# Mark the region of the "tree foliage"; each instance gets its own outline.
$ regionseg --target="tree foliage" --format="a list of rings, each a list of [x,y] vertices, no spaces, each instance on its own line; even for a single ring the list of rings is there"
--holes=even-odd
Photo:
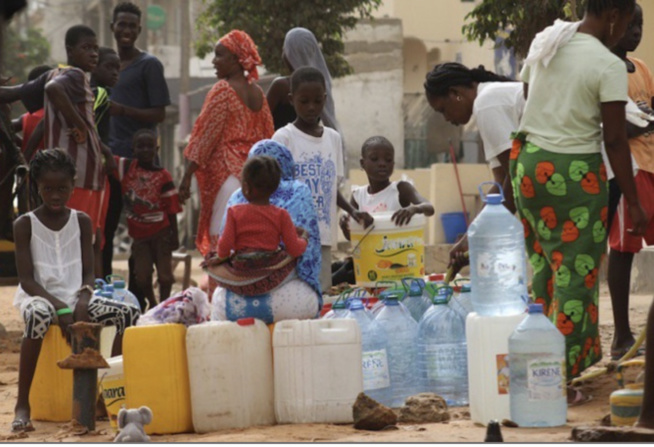
[[[257,45],[262,60],[268,71],[280,73],[285,73],[288,69],[284,66],[281,56],[285,33],[294,27],[304,27],[312,31],[318,40],[332,76],[339,77],[351,73],[351,68],[343,56],[344,47],[343,38],[345,31],[352,29],[360,18],[370,18],[373,11],[378,8],[382,0],[322,0],[317,2],[301,0],[203,0],[205,8],[195,23],[200,36],[195,45],[196,53],[200,58],[213,51],[213,47],[220,36],[234,29],[241,29],[249,34]]]
[[[500,33],[508,30],[508,36],[503,43],[508,48],[512,48],[518,57],[526,57],[531,42],[537,33],[554,22],[558,18],[575,19],[582,16],[583,6],[581,0],[483,0],[480,4],[465,17],[467,22],[463,27],[462,32],[470,41],[478,41],[481,46],[486,40],[495,40]]]
[[[4,59],[4,64],[5,72],[1,75],[11,77],[13,84],[26,82],[29,71],[36,66],[47,63],[50,55],[50,45],[48,41],[37,28],[28,28],[24,36],[23,36],[12,26],[6,28]]]

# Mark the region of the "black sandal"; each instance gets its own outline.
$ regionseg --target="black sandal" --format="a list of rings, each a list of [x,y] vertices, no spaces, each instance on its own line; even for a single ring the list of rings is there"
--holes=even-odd
[[[12,422],[11,426],[11,430],[13,433],[24,432],[30,432],[35,430],[35,429],[30,419],[26,420],[16,419]]]

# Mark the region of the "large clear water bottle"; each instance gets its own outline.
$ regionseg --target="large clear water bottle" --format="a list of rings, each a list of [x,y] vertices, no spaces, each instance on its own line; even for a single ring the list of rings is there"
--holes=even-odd
[[[137,307],[140,310],[140,305],[138,300],[134,294],[127,289],[124,279],[117,279],[112,282],[113,283],[106,286],[108,289],[111,285],[113,288],[113,294],[114,300]]]
[[[430,308],[432,304],[431,299],[425,285],[425,281],[420,278],[403,278],[402,282],[407,293],[402,302],[415,320],[419,322],[426,310]]]
[[[381,309],[375,319],[383,329],[388,341],[388,354],[391,385],[391,392],[390,407],[399,407],[404,405],[406,398],[419,392],[418,387],[418,376],[416,371],[417,357],[417,347],[416,343],[418,324],[398,300],[398,294],[391,294],[385,300],[385,304]]]
[[[522,223],[502,205],[504,199],[500,184],[492,182],[484,182],[479,187],[480,194],[486,205],[472,223],[467,231],[468,237],[472,293],[471,297],[474,310],[480,315],[512,315],[524,312],[528,301],[526,260],[524,230]],[[500,186],[500,194],[492,194],[484,195],[481,187],[486,184],[495,184]]]
[[[403,309],[408,312],[405,305],[401,302],[404,298],[406,294],[405,288],[389,288],[379,293],[379,297],[377,302],[372,306],[371,311],[373,318],[378,315],[385,305],[386,300],[390,297],[394,297],[398,301],[398,305]]]
[[[368,396],[385,405],[390,406],[392,402],[391,386],[388,357],[388,344],[386,335],[380,325],[365,308],[361,300],[355,298],[350,304],[349,309],[344,318],[351,318],[357,321],[361,332],[362,350],[363,390]]]
[[[444,398],[449,406],[463,406],[468,404],[468,384],[467,349],[464,317],[447,303],[452,297],[451,287],[439,289],[439,293],[434,298],[434,303],[432,307],[423,317],[419,324],[418,331],[418,369],[422,384],[421,391],[436,393]]]
[[[541,304],[530,304],[528,315],[509,338],[510,402],[511,419],[522,427],[551,427],[565,425],[567,416],[565,338],[549,319],[543,315],[543,308]]]
[[[346,302],[338,300],[333,303],[331,309],[321,319],[327,319],[344,318],[348,310],[347,307]]]

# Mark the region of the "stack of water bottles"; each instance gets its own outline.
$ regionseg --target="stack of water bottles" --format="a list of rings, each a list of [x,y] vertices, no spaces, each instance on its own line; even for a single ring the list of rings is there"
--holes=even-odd
[[[103,297],[135,306],[140,310],[140,305],[135,295],[127,289],[125,279],[118,275],[110,275],[106,277],[106,281],[102,279],[96,279],[95,283],[96,285],[95,295]]]
[[[565,378],[565,339],[558,329],[544,316],[541,304],[530,304],[528,317],[524,315],[528,297],[524,229],[522,223],[502,205],[503,197],[501,186],[497,185],[501,194],[488,194],[485,198],[486,206],[468,229],[468,237],[472,286],[471,295],[474,312],[468,316],[466,330],[468,350],[471,420],[487,424],[488,420],[509,418],[522,427],[545,427],[565,424],[567,412]]]

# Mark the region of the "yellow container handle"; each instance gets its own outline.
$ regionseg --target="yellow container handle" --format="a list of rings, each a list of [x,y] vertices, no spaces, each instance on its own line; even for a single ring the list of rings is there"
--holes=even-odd
[[[621,363],[617,365],[616,372],[616,380],[617,378],[619,388],[621,389],[625,388],[624,382],[624,378],[623,369],[634,366],[639,366],[644,367],[645,363],[644,359],[633,359]]]

